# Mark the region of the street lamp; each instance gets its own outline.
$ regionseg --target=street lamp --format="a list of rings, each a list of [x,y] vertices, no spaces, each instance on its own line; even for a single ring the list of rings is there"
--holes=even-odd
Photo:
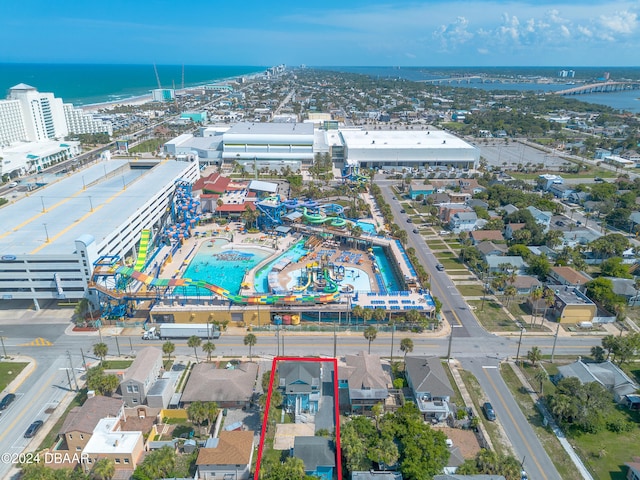
[[[45,223],[43,223],[43,226],[45,230],[46,238],[46,243],[49,243],[50,241],[49,235],[48,233],[47,224]]]
[[[523,333],[527,331],[526,330],[525,328],[521,326],[520,329],[520,334],[519,339],[517,352],[516,359],[516,366],[519,360],[519,355],[521,346],[522,338]]]
[[[3,354],[3,358],[8,358],[6,351],[5,345],[4,342],[4,337],[2,336],[0,336],[0,342],[2,346]],[[1,330],[0,333],[3,333]]]

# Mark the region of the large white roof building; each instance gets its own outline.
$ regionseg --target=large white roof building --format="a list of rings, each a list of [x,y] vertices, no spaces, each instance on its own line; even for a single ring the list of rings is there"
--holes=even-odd
[[[479,151],[476,147],[453,135],[440,130],[378,130],[340,129],[340,133],[343,140],[345,163],[349,165],[357,165],[367,168],[431,168],[443,167],[450,168],[470,169],[474,168],[479,160]]]

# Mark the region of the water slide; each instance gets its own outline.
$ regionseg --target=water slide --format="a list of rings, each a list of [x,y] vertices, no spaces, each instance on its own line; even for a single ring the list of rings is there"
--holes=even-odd
[[[333,293],[337,292],[339,288],[337,284],[331,277],[327,268],[325,268],[323,272],[324,277],[327,284],[323,291],[326,293]]]
[[[308,213],[307,207],[303,207],[302,214],[305,221],[312,224],[321,224],[329,222],[331,226],[338,227],[343,227],[347,224],[346,220],[340,217],[330,217],[325,214],[317,213]]]
[[[135,270],[131,267],[121,266],[116,269],[114,273],[133,278],[138,281],[149,287],[181,287],[194,286],[206,289],[236,304],[250,305],[253,304],[267,305],[272,304],[301,304],[334,303],[338,301],[339,297],[339,293],[336,285],[336,290],[332,292],[324,292],[321,294],[293,294],[271,295],[264,294],[247,296],[243,295],[233,294],[224,288],[214,285],[202,280],[193,280],[186,278],[180,278],[164,279],[156,278]]]
[[[304,285],[298,286],[293,288],[294,291],[304,291],[308,289],[311,284],[312,280],[312,273],[310,269],[308,272],[307,279],[307,283]]]
[[[133,269],[136,271],[141,271],[144,267],[146,262],[147,254],[151,236],[151,231],[147,229],[142,230],[137,259]]]

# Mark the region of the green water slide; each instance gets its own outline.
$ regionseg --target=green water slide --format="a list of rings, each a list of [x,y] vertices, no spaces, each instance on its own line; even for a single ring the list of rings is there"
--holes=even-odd
[[[339,287],[338,286],[336,282],[332,279],[327,268],[325,268],[323,272],[324,277],[327,284],[323,290],[324,293],[333,293],[337,292]]]
[[[142,231],[141,236],[140,242],[138,250],[138,256],[134,268],[135,271],[142,271],[145,265],[147,257],[148,249],[151,237],[151,231],[147,229]]]
[[[307,209],[305,206],[302,211],[304,221],[313,224],[317,224],[330,223],[331,226],[337,227],[341,227],[346,225],[346,220],[342,218],[338,217],[331,217],[324,214],[316,213],[308,213]]]

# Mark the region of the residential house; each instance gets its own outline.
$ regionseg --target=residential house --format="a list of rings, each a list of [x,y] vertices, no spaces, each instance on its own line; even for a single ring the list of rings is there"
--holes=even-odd
[[[489,255],[485,257],[489,273],[494,273],[508,271],[512,271],[519,275],[524,274],[527,267],[526,263],[521,256],[505,256]]]
[[[439,216],[443,223],[449,223],[455,214],[461,212],[474,212],[471,208],[461,204],[455,204],[448,203],[439,206]]]
[[[587,192],[573,192],[569,194],[568,199],[569,202],[574,203],[579,205],[583,205],[589,198],[590,194]]]
[[[640,458],[635,458],[633,462],[629,462],[625,463],[628,468],[626,480],[640,480]]]
[[[461,192],[467,193],[471,195],[475,195],[482,192],[486,190],[484,186],[480,185],[477,180],[478,179],[472,178],[461,178],[457,180]]]
[[[567,199],[569,195],[576,190],[569,185],[561,184],[554,184],[549,187],[548,191],[558,198],[561,199]]]
[[[140,350],[132,364],[126,371],[120,385],[120,389],[124,402],[127,407],[132,407],[146,403],[147,394],[158,378],[163,367],[162,356],[162,351],[155,347],[147,347]]]
[[[150,389],[147,394],[147,403],[150,407],[161,408],[167,408],[171,398],[175,392],[175,379],[172,377],[164,377],[156,380]]]
[[[600,233],[589,229],[583,228],[585,229],[575,229],[572,231],[563,231],[562,246],[565,247],[574,247],[578,245],[587,245],[593,241],[601,237],[603,235]]]
[[[304,463],[305,474],[325,480],[333,480],[336,463],[335,451],[333,441],[328,438],[319,436],[295,436],[292,456],[301,459]]]
[[[558,253],[554,250],[544,245],[539,246],[527,246],[528,250],[535,256],[544,256],[553,261],[558,257]]]
[[[628,306],[636,306],[640,305],[640,292],[635,288],[635,279],[629,279],[613,277],[605,277],[612,281],[613,287],[613,292],[618,295],[624,298]]]
[[[346,406],[351,414],[364,414],[370,412],[372,407],[377,404],[385,405],[389,395],[389,389],[392,384],[390,374],[383,370],[379,356],[362,352],[357,355],[347,355],[345,359],[346,366],[339,368],[338,389],[346,388],[348,395],[348,402]]]
[[[612,151],[606,149],[600,148],[596,148],[594,156],[595,161],[596,160],[603,160],[612,155]]]
[[[559,323],[572,323],[576,324],[584,322],[592,322],[596,316],[597,310],[597,306],[576,287],[557,285],[548,285],[548,288],[554,292],[554,304],[551,311],[554,316]]]
[[[253,399],[253,394],[258,372],[258,365],[251,362],[244,362],[229,368],[218,368],[212,363],[201,363],[193,366],[181,398],[181,403],[187,405],[195,401],[208,402],[215,402],[222,408],[249,408]]]
[[[246,480],[252,478],[251,471],[254,449],[254,431],[221,431],[218,437],[207,439],[204,447],[199,450],[196,462],[198,480],[219,480],[223,479]]]
[[[66,418],[58,434],[63,441],[59,449],[67,451],[72,455],[82,451],[91,437],[96,426],[101,419],[110,417],[120,419],[125,419],[124,404],[123,399],[101,396],[89,396],[82,406],[72,408]]]
[[[432,194],[428,196],[428,203],[438,206],[446,204],[449,204],[451,201],[448,194],[447,194],[443,192],[438,192]]]
[[[592,280],[592,278],[586,274],[578,271],[571,267],[567,266],[552,266],[548,276],[548,281],[553,284],[566,286],[567,285],[577,287],[583,287],[588,282]]]
[[[478,207],[480,208],[487,209],[490,207],[489,206],[488,202],[478,199],[474,199],[472,198],[466,202],[466,205],[472,208]]]
[[[472,212],[458,212],[454,214],[451,218],[449,222],[449,227],[453,232],[458,233],[462,231],[472,231],[476,227],[476,223],[478,218],[475,212],[471,211]]]
[[[435,193],[435,187],[430,184],[425,184],[424,180],[412,180],[409,186],[409,195],[412,200],[415,200],[420,194],[423,198],[434,193]]]
[[[500,211],[501,209],[504,213],[504,215],[509,215],[515,212],[519,211],[519,209],[515,206],[511,204],[507,204],[499,208]]]
[[[279,387],[283,390],[283,405],[290,411],[315,413],[318,408],[318,403],[320,396],[320,385],[321,367],[318,362],[292,361],[283,361],[278,364]]]
[[[498,230],[477,230],[470,232],[469,236],[474,246],[484,241],[497,242],[504,242],[505,240],[502,232]]]
[[[116,470],[124,470],[132,473],[139,461],[142,459],[144,450],[144,440],[142,431],[121,431],[119,427],[119,419],[115,418],[103,418],[98,422],[90,438],[82,452],[83,458],[86,458],[86,463],[89,468],[97,461],[104,458],[111,459],[115,466]],[[125,478],[124,474],[116,474],[118,478]]]
[[[530,295],[533,291],[542,286],[542,284],[536,277],[528,275],[518,275],[513,283],[509,284],[515,287],[517,291],[517,295]]]
[[[405,374],[408,385],[414,397],[417,406],[424,418],[431,420],[444,421],[451,413],[448,403],[451,397],[454,393],[448,378],[445,372],[439,357],[429,357],[407,356]]]
[[[459,192],[449,191],[448,193],[451,203],[459,203],[466,204],[472,198],[472,194],[467,192]]]
[[[640,212],[634,211],[629,216],[630,227],[630,231],[634,231],[633,230],[634,225],[639,225],[640,223]]]
[[[537,224],[543,226],[545,230],[549,228],[550,223],[553,213],[548,211],[542,211],[537,208],[533,206],[529,206],[525,208],[530,212]]]
[[[582,384],[594,382],[598,382],[613,394],[616,403],[625,404],[627,395],[634,395],[638,389],[638,385],[617,366],[610,361],[598,363],[588,363],[579,358],[576,362],[558,367],[558,373],[555,377],[556,381],[566,378],[573,377],[578,378]]]
[[[506,254],[508,250],[507,246],[503,244],[495,244],[490,241],[483,241],[475,247],[480,253],[482,257],[486,261],[486,256],[502,256]]]
[[[352,472],[351,476],[351,480],[403,480],[403,477],[401,473],[393,471],[379,471],[372,470],[368,471],[356,471]]]
[[[513,237],[514,232],[521,230],[527,227],[525,223],[510,223],[505,226],[505,230],[504,237],[510,241]]]
[[[564,179],[560,176],[551,174],[541,174],[538,178],[537,182],[543,190],[548,191],[554,185],[560,185],[564,183]]]

